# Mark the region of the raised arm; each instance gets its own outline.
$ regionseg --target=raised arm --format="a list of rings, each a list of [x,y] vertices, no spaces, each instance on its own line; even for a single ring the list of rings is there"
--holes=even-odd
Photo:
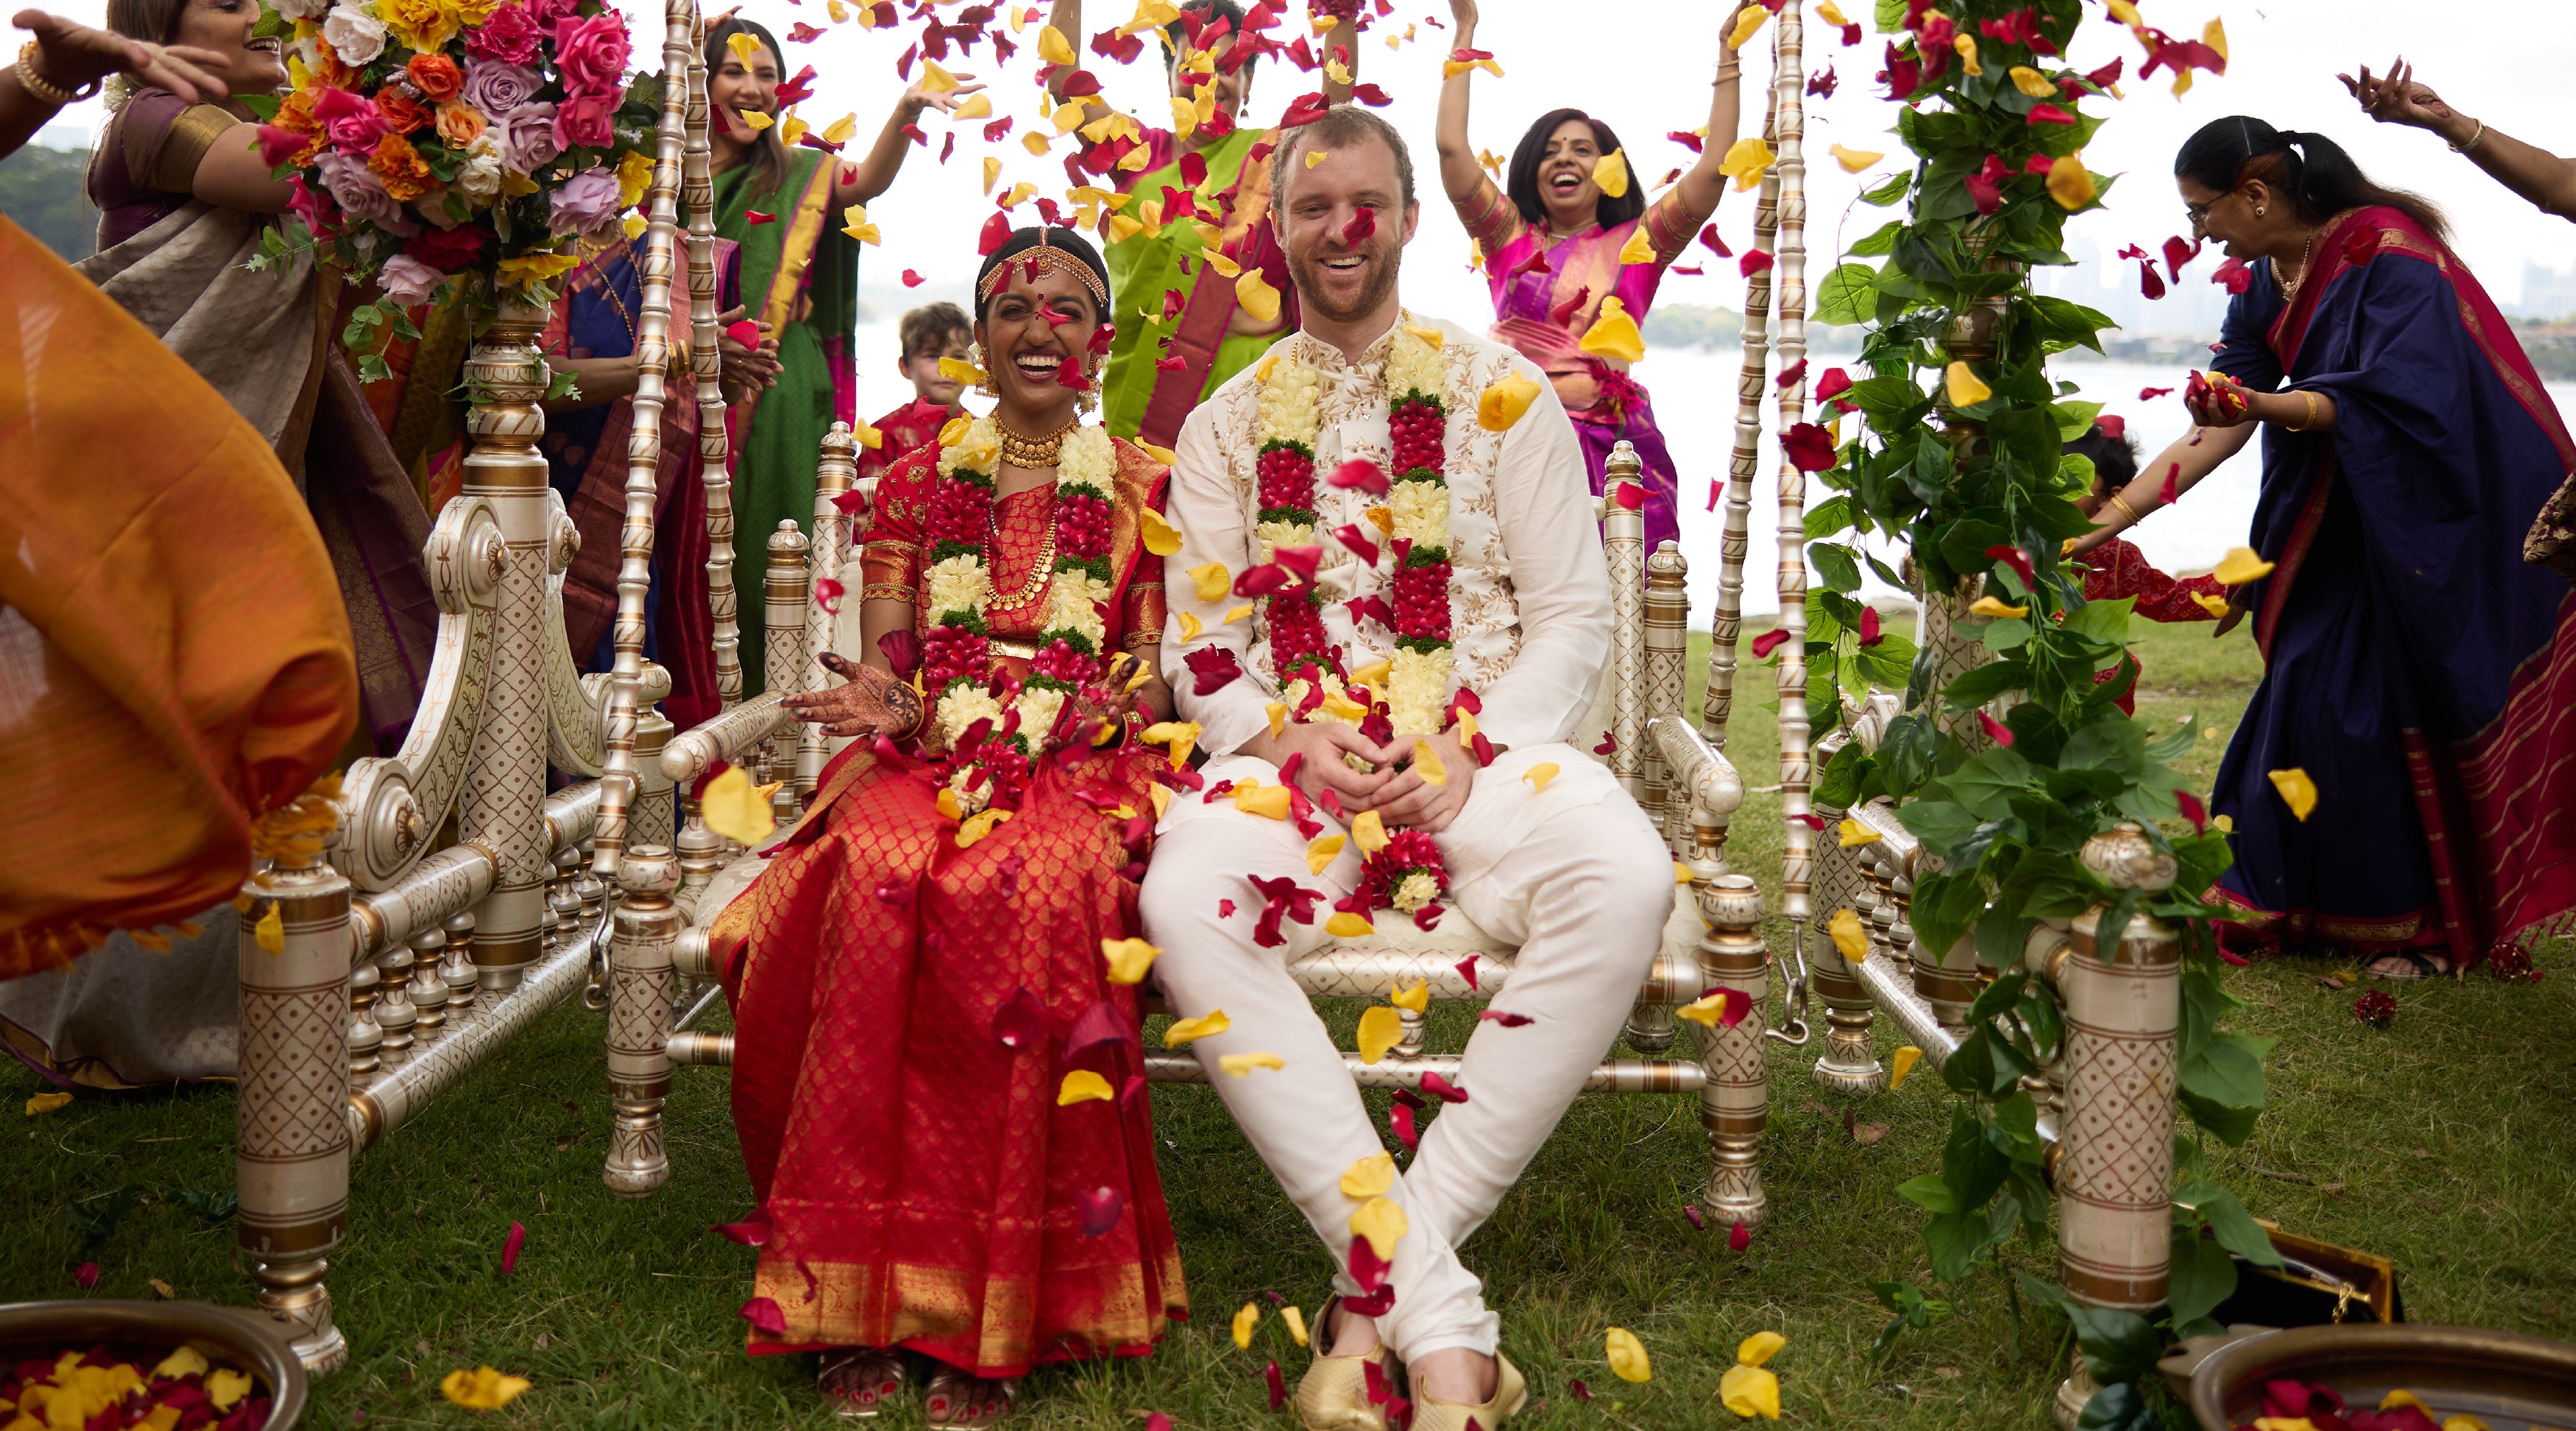
[[[1097,95],[1068,99],[1064,88],[1078,65],[1059,66],[1049,75],[1047,88],[1050,100],[1059,106],[1069,103],[1082,109],[1080,124],[1093,123],[1112,111]],[[1060,34],[1078,57],[1082,41],[1082,0],[1055,0],[1046,24]]]
[[[2425,129],[2446,140],[2454,150],[2467,154],[2472,163],[2543,212],[2576,221],[2576,159],[2557,156],[2456,112],[2428,86],[2414,80],[2411,66],[2400,56],[2386,76],[2375,78],[2367,67],[2360,68],[2357,76],[2337,75],[2371,118],[2380,123],[2396,123]]]
[[[950,91],[927,95],[917,82],[904,91],[867,155],[855,164],[844,164],[836,181],[833,200],[835,206],[869,203],[891,186],[906,158],[910,139],[905,129],[915,124],[925,109],[935,108],[944,113],[952,111],[972,94],[984,88],[982,84],[962,84]],[[958,79],[972,78],[960,73]]]
[[[1758,5],[1760,0],[1740,0],[1721,27],[1722,55],[1714,78],[1705,139],[1697,162],[1680,177],[1669,197],[1669,221],[1659,226],[1688,240],[1714,213],[1730,180],[1720,169],[1726,154],[1737,138],[1742,110],[1739,53],[1726,43],[1744,9]]]
[[[137,41],[30,8],[13,16],[15,27],[31,31],[38,52],[27,62],[40,81],[54,92],[80,93],[91,90],[109,74],[126,71],[150,86],[165,89],[192,103],[221,100],[227,92],[223,77],[230,64],[224,56],[192,46],[163,46]],[[0,72],[0,158],[14,152],[60,111],[61,102],[24,84],[14,66]]]
[[[1437,114],[1435,141],[1444,190],[1454,206],[1464,209],[1490,182],[1477,162],[1468,132],[1469,88],[1475,71],[1471,66],[1444,78]],[[1473,49],[1478,16],[1475,0],[1451,0],[1456,49]]]

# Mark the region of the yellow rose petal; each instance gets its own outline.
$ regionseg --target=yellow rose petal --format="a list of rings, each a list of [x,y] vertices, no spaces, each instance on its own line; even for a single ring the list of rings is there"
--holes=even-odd
[[[1720,1381],[1720,1401],[1727,1409],[1744,1418],[1750,1419],[1757,1416],[1777,1420],[1781,1414],[1777,1376],[1767,1369],[1739,1364],[1728,1369]]]
[[[2237,586],[2262,578],[2275,570],[2276,563],[2263,560],[2253,549],[2246,547],[2231,548],[2214,570],[2213,575],[2223,586]]]
[[[1037,44],[1038,53],[1043,62],[1054,65],[1078,66],[1078,58],[1064,34],[1051,25],[1040,28]]]
[[[708,828],[730,840],[749,847],[768,837],[775,828],[774,811],[767,796],[760,795],[744,767],[733,765],[709,782],[701,793],[701,812]]]
[[[25,1116],[32,1117],[59,1109],[72,1103],[74,1095],[68,1092],[55,1091],[32,1095],[23,1107]]]
[[[1182,533],[1159,512],[1147,507],[1140,513],[1144,548],[1155,556],[1171,556],[1179,551],[1183,541]]]
[[[2029,606],[2008,604],[1993,596],[1980,596],[1969,608],[1971,614],[1990,619],[2028,617]]]
[[[1254,603],[1243,603],[1229,609],[1221,619],[1220,625],[1230,625],[1247,618],[1257,609]]]
[[[1837,827],[1839,847],[1852,848],[1868,844],[1882,838],[1879,832],[1870,829],[1849,818],[1844,818]]]
[[[1411,768],[1427,785],[1444,788],[1447,781],[1447,771],[1435,745],[1425,738],[1416,742],[1412,751]]]
[[[2024,95],[2036,99],[2047,99],[2055,97],[2059,87],[2038,71],[2028,66],[2012,66],[2007,73],[2017,90]]]
[[[1734,29],[1726,38],[1726,48],[1737,51],[1758,32],[1769,16],[1769,9],[1759,6],[1748,6],[1738,18]]]
[[[1289,787],[1282,785],[1262,785],[1256,780],[1246,780],[1236,786],[1231,795],[1232,802],[1239,811],[1270,819],[1283,821],[1289,818],[1293,802]]]
[[[2317,803],[2318,793],[2312,780],[2302,768],[2267,771],[2268,777],[2275,786],[2284,802],[2298,820],[2305,822]]]
[[[989,118],[993,112],[990,100],[985,94],[976,93],[947,114],[951,123]]]
[[[1726,990],[1720,989],[1675,1010],[1678,1017],[1699,1023],[1712,1030],[1717,1028],[1729,1002]]]
[[[1261,1313],[1257,1303],[1247,1301],[1232,1318],[1232,1337],[1239,1349],[1248,1349],[1254,1332],[1261,1318]]]
[[[1605,1332],[1605,1347],[1609,1364],[1615,1375],[1633,1384],[1651,1381],[1651,1364],[1646,1350],[1635,1335],[1623,1328],[1611,1327]],[[1755,6],[1752,14],[1768,14]]]
[[[1353,1235],[1367,1240],[1381,1261],[1391,1261],[1396,1245],[1409,1231],[1409,1220],[1402,1207],[1390,1199],[1382,1196],[1372,1198],[1350,1217],[1349,1228]]]
[[[1389,1002],[1395,1007],[1418,1014],[1426,1013],[1429,999],[1427,981],[1418,981],[1411,985],[1397,988],[1388,995]]]
[[[1830,146],[1830,151],[1844,170],[1848,173],[1858,173],[1881,161],[1885,156],[1883,152],[1855,150],[1837,143]]]
[[[1141,938],[1103,939],[1099,945],[1108,967],[1107,978],[1112,984],[1133,985],[1141,981],[1160,952],[1159,948]]]
[[[756,132],[770,128],[774,122],[769,114],[751,110],[743,110],[738,116],[743,124]]]
[[[1167,1048],[1176,1048],[1198,1039],[1222,1034],[1230,1028],[1230,1020],[1220,1008],[1200,1017],[1180,1020],[1168,1027],[1163,1036],[1163,1045]]]
[[[1839,29],[1849,23],[1833,0],[1822,0],[1817,9],[1818,17],[1827,24]]]
[[[1231,586],[1231,573],[1223,563],[1213,561],[1187,571],[1194,582],[1198,600],[1204,603],[1212,603],[1222,598]]]
[[[2429,1415],[2432,1409],[2414,1394],[2403,1389],[2392,1389],[2377,1403],[2377,1409],[2383,1411],[2410,1406]]]
[[[1748,190],[1756,186],[1777,160],[1777,156],[1762,138],[1755,136],[1737,140],[1729,148],[1720,164],[1720,172],[1734,179],[1738,191]]]
[[[1739,1345],[1738,1364],[1749,1367],[1762,1367],[1787,1344],[1785,1337],[1773,1331],[1761,1331],[1747,1338]]]
[[[1265,280],[1258,269],[1244,271],[1236,281],[1235,289],[1239,306],[1257,322],[1267,324],[1277,320],[1281,299],[1279,291]]]
[[[1977,376],[1966,361],[1952,361],[1947,367],[1944,380],[1946,396],[1953,407],[1965,408],[1988,401],[1993,396],[1991,388]]]
[[[2191,594],[2193,601],[2214,618],[2223,619],[2232,607],[2229,601],[2223,597],[2209,595],[2195,592]]]
[[[204,1355],[192,1347],[182,1346],[171,1353],[155,1366],[151,1374],[152,1379],[170,1378],[174,1379],[190,1375],[204,1375],[212,1368]]]
[[[1522,779],[1530,783],[1534,791],[1543,791],[1547,785],[1560,772],[1560,766],[1551,762],[1543,762],[1532,765],[1524,774]]]
[[[1477,414],[1479,425],[1489,431],[1507,431],[1523,416],[1540,391],[1536,382],[1514,370],[1507,370],[1504,376],[1483,390],[1479,397]]]
[[[498,1410],[533,1384],[525,1378],[506,1375],[487,1365],[474,1371],[454,1370],[441,1379],[440,1388],[445,1398],[455,1404],[480,1411]],[[208,1390],[212,1393],[214,1379],[229,1374],[219,1371],[207,1380]],[[738,34],[732,38],[746,38]]]
[[[1374,1065],[1404,1038],[1400,1013],[1390,1006],[1374,1006],[1361,1013],[1357,1031],[1358,1050],[1364,1064]]]
[[[1363,855],[1372,855],[1389,843],[1389,837],[1384,830],[1382,818],[1376,810],[1364,812],[1351,823],[1352,837]]]
[[[2492,1431],[2487,1422],[2473,1415],[2465,1413],[2458,1413],[2446,1418],[2441,1422],[2441,1431]]]
[[[2046,183],[2047,191],[2060,206],[2070,212],[2082,210],[2092,204],[2097,196],[2097,189],[2079,154],[2060,157],[2052,165]],[[2187,79],[2189,72],[2186,67],[2184,74]]]
[[[998,808],[986,808],[962,820],[954,838],[956,847],[962,850],[971,847],[985,838],[1000,824],[1012,819],[1012,811]]]
[[[1347,836],[1339,833],[1319,836],[1308,844],[1306,858],[1311,875],[1319,876],[1337,857],[1347,842]]]
[[[987,374],[972,362],[952,357],[941,357],[938,369],[943,377],[970,386],[978,385],[985,381]]]
[[[1953,38],[1953,49],[1961,57],[1964,73],[1973,77],[1981,77],[1984,73],[1980,60],[1979,46],[1975,38],[1967,34],[1959,34]]]
[[[1327,933],[1338,938],[1357,938],[1369,936],[1375,930],[1371,919],[1345,911],[1336,913],[1327,920],[1325,927]]]
[[[1294,1343],[1301,1347],[1310,1345],[1310,1336],[1301,1309],[1293,1305],[1282,1306],[1280,1314]]]
[[[1390,677],[1392,670],[1391,659],[1383,659],[1354,669],[1351,673],[1351,683],[1377,688]]]
[[[272,904],[255,924],[253,930],[255,942],[266,953],[273,956],[282,955],[284,942],[281,910],[280,906]]]
[[[1691,870],[1688,866],[1678,861],[1673,861],[1673,866],[1675,885],[1684,885],[1690,883],[1693,877]]]
[[[1203,625],[1195,614],[1185,611],[1175,614],[1183,643],[1195,642],[1203,632]]]
[[[1347,1196],[1361,1201],[1386,1195],[1391,1190],[1395,1173],[1395,1164],[1391,1153],[1381,1152],[1354,1161],[1340,1178],[1340,1189]]]
[[[1619,253],[1619,263],[1623,265],[1653,264],[1659,260],[1642,224],[1630,232],[1631,234]]]
[[[745,32],[738,32],[728,37],[727,48],[732,57],[747,68],[753,65],[761,47],[755,37]]]
[[[1114,1098],[1114,1091],[1103,1076],[1095,1072],[1077,1069],[1067,1072],[1061,1081],[1056,1104],[1060,1107],[1069,1106],[1083,1101],[1110,1100]]]
[[[1835,945],[1847,960],[1860,963],[1867,958],[1870,947],[1867,934],[1859,917],[1853,909],[1846,907],[1836,911],[1829,921],[1828,931]]]
[[[1898,1048],[1892,1053],[1889,1091],[1898,1090],[1916,1064],[1921,1059],[1923,1051],[1917,1046],[1907,1045]]]
[[[1282,1069],[1285,1065],[1283,1056],[1270,1052],[1254,1052],[1250,1053],[1221,1055],[1219,1061],[1221,1071],[1230,1077],[1241,1078],[1258,1069]]]
[[[1595,159],[1592,172],[1593,181],[1603,194],[1613,199],[1622,197],[1628,192],[1630,177],[1623,150],[1614,150]]]
[[[1632,364],[1644,359],[1644,342],[1636,321],[1627,311],[1623,299],[1613,296],[1603,300],[1600,313],[1579,340],[1579,349],[1590,356],[1619,358]]]

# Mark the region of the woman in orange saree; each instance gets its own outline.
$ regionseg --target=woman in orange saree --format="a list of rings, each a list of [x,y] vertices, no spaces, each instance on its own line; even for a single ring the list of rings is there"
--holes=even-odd
[[[738,1030],[732,1104],[765,1238],[748,1317],[754,1354],[822,1350],[821,1389],[849,1414],[870,1415],[902,1385],[901,1348],[933,1363],[923,1405],[931,1425],[986,1426],[1008,1410],[1015,1380],[1042,1362],[1145,1353],[1187,1305],[1154,1163],[1129,948],[1146,840],[1163,790],[1193,777],[1140,739],[1172,710],[1155,663],[1164,616],[1161,564],[1143,540],[1168,471],[1075,412],[1107,345],[1108,284],[1096,251],[1069,229],[1025,229],[987,259],[978,283],[977,337],[999,402],[992,418],[961,418],[881,480],[863,561],[864,663],[825,657],[848,684],[791,703],[833,735],[859,737],[825,772],[809,812],[714,931]]]

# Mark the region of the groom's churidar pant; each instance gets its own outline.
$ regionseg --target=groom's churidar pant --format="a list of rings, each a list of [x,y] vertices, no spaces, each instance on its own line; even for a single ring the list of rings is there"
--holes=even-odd
[[[1658,948],[1674,895],[1673,861],[1649,821],[1604,767],[1561,742],[1510,751],[1476,774],[1466,805],[1437,839],[1451,876],[1451,910],[1519,949],[1497,1007],[1534,1020],[1519,1028],[1481,1021],[1466,1048],[1459,1081],[1471,1099],[1442,1109],[1389,1193],[1409,1218],[1388,1273],[1397,1298],[1378,1330],[1402,1359],[1455,1347],[1494,1353],[1500,1325],[1455,1250],[1492,1212],[1547,1136],[1624,1023]],[[1194,1017],[1223,1009],[1232,1028],[1192,1045],[1235,1119],[1335,1258],[1337,1290],[1358,1293],[1347,1271],[1351,1216],[1361,1205],[1339,1187],[1347,1168],[1386,1149],[1327,1030],[1285,967],[1286,955],[1317,947],[1329,904],[1355,888],[1361,863],[1349,846],[1319,877],[1308,873],[1305,839],[1294,826],[1180,792],[1164,816],[1141,902],[1146,936],[1163,949],[1154,970],[1175,1015]],[[1262,949],[1253,938],[1264,901],[1252,878],[1290,877],[1325,894],[1312,929],[1288,924],[1289,945]],[[1271,763],[1240,755],[1214,758],[1201,771],[1211,787],[1223,780],[1279,782]],[[1220,1054],[1276,1052],[1286,1066],[1235,1079],[1218,1073]],[[1542,762],[1559,768],[1542,791],[1521,778]],[[1318,809],[1327,835],[1345,829]]]

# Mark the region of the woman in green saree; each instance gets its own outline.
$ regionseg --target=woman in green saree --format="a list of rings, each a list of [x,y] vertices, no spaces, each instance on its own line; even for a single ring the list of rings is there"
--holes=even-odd
[[[740,289],[780,367],[776,385],[731,409],[736,591],[743,592],[765,567],[768,538],[785,518],[811,525],[819,443],[835,420],[856,423],[853,342],[857,308],[858,248],[838,217],[845,206],[869,203],[892,184],[907,154],[909,129],[925,108],[953,109],[982,85],[926,95],[918,85],[905,91],[865,158],[843,161],[817,131],[792,144],[783,134],[783,111],[801,97],[811,72],[783,81],[779,42],[764,26],[736,15],[709,29],[706,40],[716,232],[740,245]],[[762,606],[755,596],[737,608],[745,696],[763,690]]]

